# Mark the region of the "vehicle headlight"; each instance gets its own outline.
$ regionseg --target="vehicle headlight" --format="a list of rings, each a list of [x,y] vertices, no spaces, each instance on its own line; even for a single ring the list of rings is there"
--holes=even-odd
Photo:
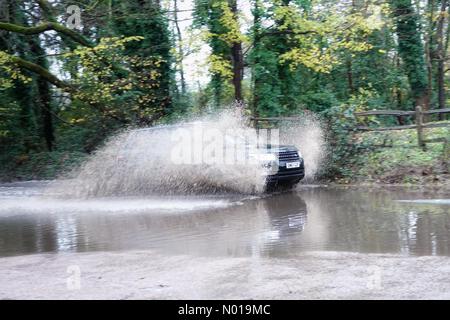
[[[264,169],[266,170],[266,174],[271,175],[278,173],[279,169],[279,166],[277,161],[271,161],[269,162],[265,162],[263,165]]]

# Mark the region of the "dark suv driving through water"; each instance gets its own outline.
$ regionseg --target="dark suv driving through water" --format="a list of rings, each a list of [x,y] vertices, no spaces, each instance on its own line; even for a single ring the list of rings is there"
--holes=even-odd
[[[249,158],[257,159],[257,165],[264,168],[265,187],[266,191],[273,191],[279,188],[291,188],[298,184],[305,176],[305,169],[304,160],[299,150],[295,146],[291,145],[260,144],[254,141],[250,142],[246,138],[234,136],[230,137],[225,134],[225,140],[229,140],[238,146],[240,150],[245,150],[245,157],[248,161]],[[166,125],[134,130],[137,131],[146,131],[176,129],[188,129],[206,122],[195,122],[176,125]]]
[[[266,179],[266,186],[269,191],[279,186],[284,187],[292,187],[299,183],[305,177],[305,171],[304,160],[299,151],[295,146],[283,145],[277,146],[271,145],[260,151],[269,154],[273,154],[275,161],[268,165],[268,175]]]

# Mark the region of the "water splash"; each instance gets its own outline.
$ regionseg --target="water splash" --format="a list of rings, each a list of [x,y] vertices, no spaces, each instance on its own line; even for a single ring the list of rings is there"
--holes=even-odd
[[[324,130],[322,125],[317,116],[311,113],[306,113],[301,115],[299,121],[291,122],[284,122],[280,124],[280,141],[284,144],[295,145],[302,153],[305,163],[305,179],[310,182],[314,181],[316,175],[323,164],[327,156],[327,144]]]
[[[264,192],[266,172],[264,168],[253,163],[239,163],[231,165],[213,163],[189,164],[174,164],[171,153],[175,145],[173,141],[173,134],[177,127],[169,126],[162,126],[154,130],[127,130],[114,136],[79,168],[59,182],[57,193],[69,196],[82,197],[93,197],[133,195],[166,194],[194,194],[230,192],[234,193],[257,194]],[[323,139],[322,131],[315,120],[305,118],[304,122],[294,125],[289,125],[282,130],[281,143],[296,145],[300,148],[305,159],[308,177],[313,177],[319,164],[322,153]],[[229,108],[216,114],[180,122],[176,125],[186,125],[194,120],[202,124],[203,129],[212,129],[237,131],[242,130],[251,130],[248,119],[241,114],[242,108]],[[191,148],[199,150],[195,140]]]

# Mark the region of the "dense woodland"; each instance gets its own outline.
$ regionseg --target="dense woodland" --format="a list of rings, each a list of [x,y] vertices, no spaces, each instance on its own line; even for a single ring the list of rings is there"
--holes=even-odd
[[[413,110],[417,104],[427,109],[445,108],[449,81],[450,1],[442,0],[190,0],[190,9],[180,9],[180,5],[189,0],[77,0],[0,0],[0,155],[2,163],[19,163],[37,154],[90,153],[115,130],[131,126],[148,126],[222,108],[236,101],[241,102],[247,114],[261,117],[297,114],[306,111],[316,113],[331,125],[340,121],[343,127],[353,125],[344,116],[357,110],[388,109]],[[208,71],[207,83],[187,81],[186,60],[206,46],[208,50],[204,60]],[[188,30],[181,30],[180,24],[190,23]],[[395,118],[387,121],[409,121]]]

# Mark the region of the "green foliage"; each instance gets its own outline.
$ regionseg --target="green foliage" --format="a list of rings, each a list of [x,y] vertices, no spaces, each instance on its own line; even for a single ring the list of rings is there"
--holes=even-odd
[[[99,2],[83,11],[86,24],[82,34],[78,30],[70,31],[74,38],[70,39],[66,36],[56,37],[55,33],[25,36],[19,33],[0,30],[0,151],[3,168],[18,172],[23,168],[24,172],[34,167],[16,159],[29,159],[33,164],[34,154],[44,158],[46,146],[44,137],[56,137],[54,144],[59,153],[92,152],[108,135],[124,126],[149,124],[171,111],[173,73],[170,50],[171,45],[166,18],[158,4],[153,1],[130,1],[121,3],[112,1],[111,6],[115,13],[105,17],[103,13],[109,10],[106,2]],[[67,7],[63,1],[52,2],[53,10],[47,11],[40,8],[36,1],[28,0],[21,2],[6,0],[0,4],[0,22],[9,22],[5,26],[16,25],[22,30],[42,24],[42,20],[52,21],[60,31],[57,14]],[[10,57],[17,57],[59,77],[64,77],[71,90],[65,93],[59,88],[53,88],[39,75],[19,67]],[[89,25],[89,15],[100,16],[95,25]],[[122,18],[133,11],[129,19]],[[49,162],[48,168],[56,166]],[[45,172],[37,170],[46,176]]]
[[[15,135],[18,134],[17,125],[19,121],[19,115],[20,109],[17,103],[13,101],[8,101],[9,97],[3,93],[3,95],[0,91],[0,98],[2,101],[0,107],[0,117],[2,120],[0,123],[0,141],[1,145],[7,145],[10,140],[14,139]]]
[[[164,62],[147,58],[142,58],[138,56],[130,56],[123,53],[127,44],[141,41],[143,37],[128,37],[124,38],[103,38],[98,45],[92,48],[79,48],[62,56],[68,64],[79,66],[81,71],[72,83],[79,88],[73,97],[89,104],[102,106],[102,113],[106,116],[114,116],[130,123],[147,122],[153,115],[163,112],[163,106],[157,103],[159,99],[157,90],[152,90],[159,88],[161,75],[158,71],[158,67]],[[86,118],[71,119],[72,123],[86,122]]]
[[[232,100],[231,80],[233,75],[232,68],[232,55],[231,48],[233,44],[242,42],[244,43],[248,42],[248,37],[241,32],[240,25],[230,8],[230,1],[226,0],[195,0],[194,25],[204,29],[203,35],[205,40],[211,48],[211,54],[208,59],[211,76],[211,81],[209,85],[213,91],[213,102],[216,107],[226,104]]]
[[[344,80],[348,75],[341,72],[353,72],[357,88],[371,86],[366,79],[371,73],[357,70],[347,70],[346,61],[357,56],[365,57],[369,51],[383,52],[370,37],[387,27],[385,22],[382,18],[387,9],[385,5],[378,5],[368,1],[367,5],[356,11],[351,7],[326,2],[325,7],[313,5],[311,1],[284,1],[274,0],[265,5],[269,7],[265,11],[263,3],[259,1],[254,2],[253,14],[256,18],[252,32],[255,44],[248,59],[252,67],[255,93],[254,98],[255,112],[261,115],[269,115],[274,116],[289,113],[300,108],[321,111],[343,102],[348,99],[350,91]],[[263,25],[273,21],[273,26],[268,28]],[[386,57],[384,57],[383,66],[386,66]],[[367,63],[360,66],[367,68]],[[339,79],[335,76],[339,73]]]
[[[56,151],[54,152],[46,152],[27,154],[8,154],[6,157],[4,153],[0,155],[0,162],[4,164],[0,169],[0,180],[7,181],[22,180],[45,179],[54,179],[60,175],[66,173],[75,166],[79,165],[86,157],[86,153],[72,152],[62,152]]]
[[[11,58],[12,57],[5,52],[0,50],[0,75],[1,73],[0,82],[0,90],[9,89],[13,87],[16,81],[20,81],[25,84],[30,82],[31,80],[30,78],[25,76]]]
[[[355,180],[392,182],[399,183],[418,183],[425,177],[434,175],[436,179],[441,175],[447,172],[444,162],[449,160],[444,158],[443,143],[439,143],[427,144],[427,150],[423,151],[417,144],[417,130],[403,130],[401,131],[396,131],[376,133],[372,132],[368,133],[360,134],[359,139],[364,140],[371,148],[361,153],[357,156],[361,164],[355,171],[352,177]],[[428,139],[442,138],[445,137],[450,138],[450,129],[446,128],[434,128],[425,130]],[[383,148],[378,147],[385,145]]]
[[[382,20],[378,19],[374,15],[380,14],[381,8],[377,6],[373,6],[365,12],[355,12],[352,8],[341,10],[337,7],[331,12],[327,12],[327,17],[323,20],[323,12],[320,10],[316,12],[307,12],[302,8],[290,3],[289,4],[277,5],[274,10],[274,19],[281,22],[277,25],[279,32],[288,31],[293,34],[292,40],[296,44],[280,56],[280,62],[289,62],[292,69],[302,65],[316,72],[320,72],[329,73],[335,65],[341,63],[341,61],[336,53],[342,50],[347,50],[351,52],[364,52],[372,48],[371,44],[364,39],[375,30],[380,29],[383,25]]]
[[[314,112],[321,112],[331,108],[339,104],[339,101],[333,91],[324,87],[322,91],[318,92],[314,90],[308,91],[303,94],[302,95],[299,100],[299,105],[304,107]]]
[[[404,63],[404,68],[408,77],[414,98],[421,98],[425,95],[427,87],[427,80],[424,55],[424,49],[421,38],[419,16],[415,11],[411,0],[391,0],[393,11],[396,21],[398,40],[398,51]]]
[[[350,179],[353,175],[354,167],[360,164],[360,160],[355,156],[367,147],[366,141],[358,140],[356,136],[358,123],[358,119],[353,113],[364,110],[361,105],[349,104],[343,104],[327,109],[320,114],[326,124],[327,132],[328,133],[327,140],[329,144],[328,157],[326,167],[322,168],[321,176],[330,179]]]
[[[115,11],[108,23],[109,28],[104,32],[106,37],[113,37],[119,35],[123,37],[140,37],[142,41],[131,41],[126,43],[124,52],[125,56],[141,57],[140,58],[151,62],[151,65],[138,65],[130,67],[133,72],[150,73],[147,77],[154,77],[155,74],[159,75],[157,81],[151,80],[147,82],[147,94],[152,97],[146,102],[149,109],[163,110],[163,114],[167,114],[173,111],[172,99],[173,93],[172,91],[174,79],[172,44],[168,27],[167,17],[162,11],[161,5],[157,1],[149,0],[132,0],[130,1],[118,1],[113,3]]]

